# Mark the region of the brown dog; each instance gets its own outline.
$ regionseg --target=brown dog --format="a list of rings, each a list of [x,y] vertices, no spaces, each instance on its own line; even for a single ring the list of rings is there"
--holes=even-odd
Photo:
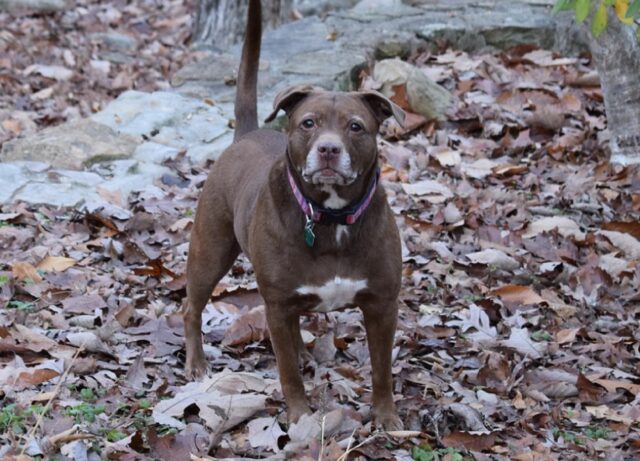
[[[250,0],[247,29],[238,78],[235,141],[214,164],[200,197],[190,243],[187,270],[188,305],[185,313],[186,371],[189,376],[198,377],[208,370],[201,335],[201,313],[215,286],[230,268],[241,250],[252,262],[261,294],[266,302],[266,314],[290,422],[310,411],[297,361],[303,347],[298,317],[305,312],[323,312],[358,305],[363,311],[372,367],[374,417],[387,431],[402,428],[392,396],[391,356],[397,319],[397,298],[401,282],[401,248],[398,230],[379,181],[376,135],[381,121],[392,115],[402,123],[405,114],[394,104],[376,92],[346,93],[315,91],[309,87],[295,87],[281,92],[276,98],[269,122],[281,109],[287,113],[289,120],[288,136],[273,130],[257,130],[256,87],[261,34],[260,0]]]

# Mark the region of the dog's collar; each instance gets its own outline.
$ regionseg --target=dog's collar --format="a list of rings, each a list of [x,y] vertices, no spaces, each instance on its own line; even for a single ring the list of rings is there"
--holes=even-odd
[[[380,174],[380,169],[376,167],[376,171],[372,178],[366,193],[360,201],[353,205],[348,206],[341,209],[331,209],[323,207],[316,203],[306,198],[298,186],[289,166],[287,164],[287,171],[288,181],[295,197],[301,209],[309,221],[314,223],[326,225],[330,224],[351,225],[355,223],[368,207],[374,195]]]

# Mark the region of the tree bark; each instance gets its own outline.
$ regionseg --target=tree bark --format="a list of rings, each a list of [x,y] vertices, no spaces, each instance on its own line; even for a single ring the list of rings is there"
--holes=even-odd
[[[607,28],[598,39],[594,38],[591,42],[591,50],[599,73],[604,96],[605,107],[610,134],[611,162],[626,165],[640,162],[640,44],[636,35],[637,26],[625,25],[610,10]]]
[[[212,46],[219,49],[225,49],[241,40],[244,33],[248,0],[198,0],[195,24],[195,40],[202,44]],[[292,19],[294,0],[271,0],[263,3],[263,29],[273,28]]]

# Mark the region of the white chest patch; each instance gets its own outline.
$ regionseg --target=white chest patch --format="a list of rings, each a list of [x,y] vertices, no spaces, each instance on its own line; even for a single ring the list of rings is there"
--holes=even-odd
[[[336,241],[339,245],[340,244],[343,237],[345,237],[348,233],[348,227],[345,225],[337,225],[336,228]]]
[[[321,190],[329,194],[329,197],[323,202],[323,206],[327,208],[334,209],[340,209],[346,206],[348,203],[345,199],[341,198],[333,187],[329,185],[323,185]]]
[[[328,281],[323,285],[319,286],[309,285],[305,285],[298,288],[296,292],[303,295],[315,295],[320,298],[320,302],[313,310],[317,312],[329,312],[333,310],[338,309],[352,303],[355,297],[358,292],[367,288],[367,280],[357,280],[335,276],[337,277]]]

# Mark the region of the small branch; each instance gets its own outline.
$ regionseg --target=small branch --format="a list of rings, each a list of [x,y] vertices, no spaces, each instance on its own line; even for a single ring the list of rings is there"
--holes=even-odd
[[[41,425],[44,417],[50,408],[53,401],[57,396],[63,383],[67,377],[74,363],[78,356],[84,349],[85,343],[83,342],[73,355],[69,364],[65,371],[60,377],[58,382],[52,394],[42,412],[38,416],[36,423],[27,435],[26,442],[19,455],[23,455],[34,437],[37,430]]]

